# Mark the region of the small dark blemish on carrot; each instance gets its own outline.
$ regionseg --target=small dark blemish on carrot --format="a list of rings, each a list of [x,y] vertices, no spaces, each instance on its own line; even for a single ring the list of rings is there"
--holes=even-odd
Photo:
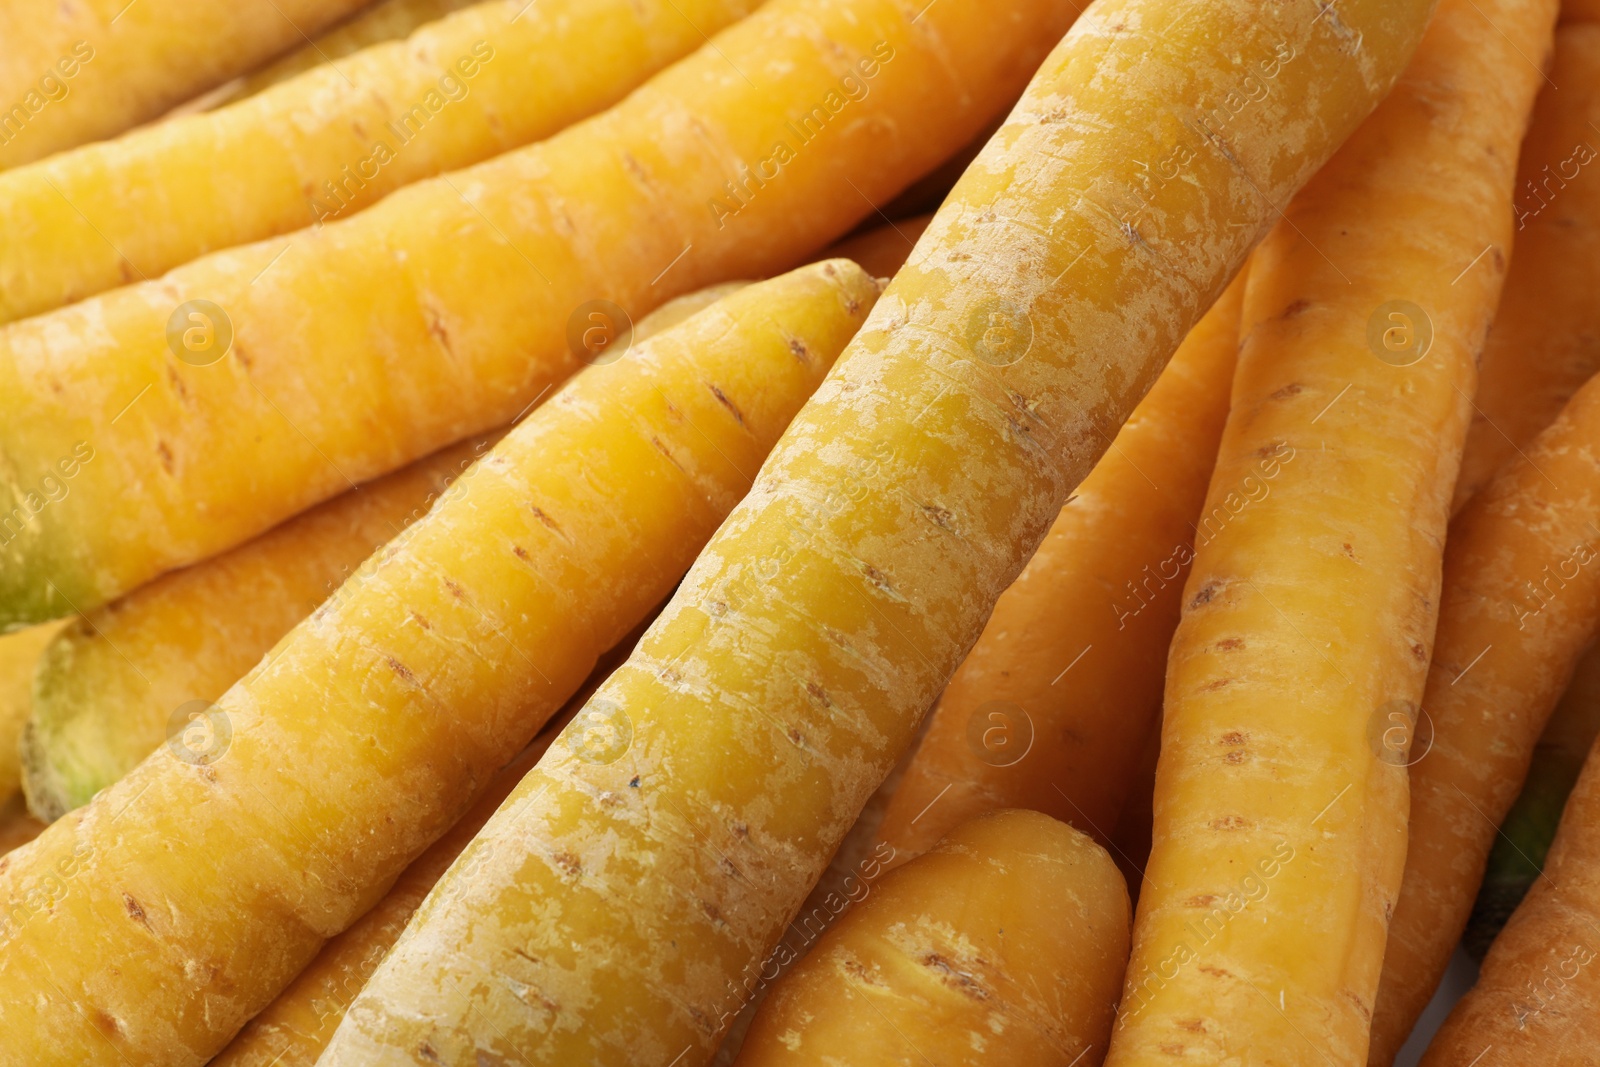
[[[512,549],[514,555],[525,562],[531,560],[530,553],[522,546],[513,544]]]
[[[174,457],[168,445],[163,441],[158,441],[156,445],[156,450],[165,471],[170,475],[174,472]]]
[[[557,852],[553,857],[555,864],[571,877],[581,877],[583,870],[582,862],[577,856],[568,851]]]
[[[552,531],[561,532],[559,526],[549,515],[536,505],[530,505],[530,510],[535,518]]]
[[[632,788],[639,788],[641,779],[639,775],[635,775],[629,782],[629,786]]]
[[[404,664],[394,657],[388,657],[387,664],[391,670],[409,684],[414,685],[417,683],[417,679],[413,672]]]
[[[1271,394],[1270,398],[1274,400],[1281,400],[1290,398],[1304,391],[1304,387],[1297,383],[1291,383],[1284,386]]]
[[[466,600],[466,594],[463,588],[452,579],[446,578],[444,583],[448,591],[458,600]]]
[[[819,683],[813,682],[806,682],[806,691],[811,697],[827,708],[833,707],[832,703],[825,689]]]
[[[804,341],[798,338],[792,338],[788,344],[789,349],[796,358],[803,363],[809,365],[813,360],[812,354]]]
[[[1219,641],[1215,647],[1220,650],[1235,650],[1244,647],[1244,641],[1240,638],[1233,637]]]
[[[1199,591],[1190,603],[1190,608],[1197,608],[1211,602],[1215,594],[1217,586],[1208,584]]]
[[[125,908],[130,917],[148,930],[151,929],[148,919],[144,910],[137,900],[130,894],[123,892],[123,897]]]
[[[1311,302],[1303,298],[1291,302],[1279,315],[1279,319],[1287,319],[1295,317],[1303,313],[1311,307]]]
[[[1210,828],[1221,831],[1238,831],[1248,829],[1250,825],[1249,821],[1241,816],[1231,815],[1212,820],[1207,824]]]
[[[708,387],[719,403],[726,407],[736,420],[740,426],[745,426],[745,421],[743,415],[737,407],[717,385],[708,383]]]
[[[685,473],[687,473],[668,448],[660,439],[658,436],[653,435],[650,439],[652,446],[656,448],[672,465]]]

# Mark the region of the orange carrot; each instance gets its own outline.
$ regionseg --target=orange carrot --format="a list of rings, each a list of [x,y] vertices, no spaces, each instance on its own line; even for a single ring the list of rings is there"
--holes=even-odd
[[[1600,747],[1598,743],[1590,752],[1578,784],[1569,799],[1543,874],[1492,946],[1474,987],[1456,1006],[1421,1061],[1421,1067],[1593,1067],[1600,1059]]]
[[[1549,85],[1540,93],[1522,150],[1514,204],[1516,220],[1515,250],[1499,310],[1483,351],[1474,417],[1463,455],[1453,508],[1458,509],[1555,418],[1575,390],[1600,368],[1600,305],[1593,296],[1600,287],[1600,257],[1592,253],[1600,244],[1600,135],[1590,121],[1600,114],[1600,25],[1565,25],[1558,31],[1550,78],[1559,89]]]
[[[1393,916],[1373,1026],[1372,1064],[1387,1066],[1427,1004],[1465,927],[1498,828],[1519,792],[1539,737],[1582,654],[1600,628],[1600,529],[1595,522],[1595,501],[1600,495],[1600,379],[1594,379],[1577,392],[1560,417],[1526,449],[1528,462],[1511,464],[1471,500],[1451,526],[1445,559],[1443,593],[1435,647],[1422,707],[1431,722],[1432,746],[1411,766],[1410,843],[1399,900]]]
[[[1373,740],[1373,725],[1421,700],[1438,609],[1441,555],[1481,344],[1493,318],[1514,223],[1509,208],[1518,151],[1542,77],[1522,56],[1544,57],[1556,19],[1556,0],[1444,0],[1400,84],[1295,201],[1252,260],[1231,408],[1207,502],[1224,525],[1198,548],[1169,657],[1151,855],[1140,897],[1129,975],[1107,1067],[1147,1067],[1175,1062],[1356,1065],[1365,1061],[1391,909],[1400,885],[1406,842],[1406,775]]]

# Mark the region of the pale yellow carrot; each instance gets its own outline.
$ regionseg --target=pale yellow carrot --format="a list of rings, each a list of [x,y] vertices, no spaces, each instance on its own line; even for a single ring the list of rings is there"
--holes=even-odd
[[[1191,326],[1216,299],[1284,204],[1393,85],[1428,20],[1428,0],[1355,0],[1330,8],[1236,0],[1098,0],[1045,63],[1007,122],[957,184],[838,369],[788,432],[746,500],[721,528],[639,648],[588,705],[599,716],[627,715],[632,742],[613,762],[592,765],[558,743],[512,797],[463,858],[482,857],[445,878],[358,999],[324,1055],[324,1067],[511,1062],[529,1065],[704,1064],[742,1001],[741,979],[758,968],[833,852],[1065,502]],[[951,18],[939,31],[951,49],[993,33],[994,6],[939,0],[920,19]],[[1218,108],[1208,132],[1181,119]]]
[[[1158,723],[1166,653],[1177,622],[1183,584],[1195,547],[1216,526],[1216,517],[1200,514],[1228,407],[1246,273],[1242,273],[1195,327],[1086,479],[1078,486],[1023,572],[998,600],[981,636],[938,699],[929,729],[880,830],[902,862],[922,853],[957,825],[985,811],[1026,807],[1072,824],[1107,845],[1130,788],[1145,740]]]
[[[292,237],[207,255],[157,281],[127,287],[0,329],[0,630],[98,606],[167,571],[217,554],[328,497],[471,434],[501,425],[581,366],[593,314],[621,312],[636,319],[668,298],[718,282],[784,271],[850,229],[883,201],[966,142],[1009,101],[1076,12],[1068,0],[1016,0],[1001,17],[977,0],[947,0],[915,10],[901,0],[772,0],[607,111],[542,142],[398,191],[368,210]]]
[[[852,263],[836,259],[750,286],[687,321],[586,372],[520,422],[433,507],[287,637],[174,744],[160,749],[88,805],[60,819],[0,874],[0,1049],[32,1067],[114,1067],[128,1060],[194,1067],[214,1054],[335,936],[380,899],[394,878],[466,810],[474,794],[576,690],[595,661],[667,594],[742,493],[783,429],[868,314],[877,285]],[[568,752],[604,759],[606,722],[580,715]]]
[[[613,104],[656,72],[704,44],[705,36],[748,14],[761,0],[508,0],[487,0],[423,27],[405,39],[378,44],[218,111],[173,119],[0,174],[0,297],[0,323],[42,313],[122,285],[155,278],[206,253],[350,216],[409,183],[471,165],[544,138]]]
[[[0,170],[44,157],[58,151],[115,134],[161,114],[178,103],[259,65],[361,7],[368,0],[142,0],[92,0],[44,5],[34,0],[3,0],[0,11]]]

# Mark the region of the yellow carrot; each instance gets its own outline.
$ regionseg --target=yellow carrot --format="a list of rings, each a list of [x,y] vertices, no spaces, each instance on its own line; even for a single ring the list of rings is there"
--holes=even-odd
[[[900,0],[774,0],[606,112],[540,143],[396,192],[374,207],[319,229],[202,258],[157,282],[127,287],[0,330],[0,562],[0,628],[95,607],[166,571],[221,552],[327,497],[470,434],[505,422],[579,366],[596,315],[638,317],[663,301],[721,280],[768,276],[845,232],[901,187],[966,141],[1013,95],[1076,10],[1068,0],[1021,0],[1001,17],[969,0],[910,9]]]
[[[361,7],[367,0],[242,0],[222,5],[202,0],[161,0],[155,3],[77,3],[42,6],[32,0],[5,0],[0,10],[0,170],[37,159],[64,149],[112,135],[164,112],[181,101],[247,71]]]
[[[432,887],[604,679],[627,657],[653,614],[602,656],[586,681],[524,751],[499,772],[468,813],[407,868],[383,899],[349,928],[323,946],[317,956],[273,1002],[250,1022],[207,1067],[312,1067],[348,1007]]]
[[[878,292],[873,281],[848,261],[828,261],[746,288],[682,324],[583,374],[518,425],[437,503],[283,641],[177,744],[163,747],[91,803],[56,822],[0,876],[0,1048],[34,1067],[116,1065],[128,1060],[186,1067],[204,1062],[310,961],[322,943],[374,905],[392,880],[469,806],[472,795],[574,691],[597,658],[665,596],[741,494],[782,430],[866,316]],[[580,717],[581,727],[603,754],[604,724]]]
[[[21,746],[24,785],[33,814],[49,822],[80,806],[131,770],[225,692],[379,548],[425,512],[436,497],[491,446],[496,434],[460,443],[365,486],[351,490],[222,555],[166,575],[74,621],[46,647],[33,680],[34,699]]]
[[[1010,118],[954,188],[840,367],[787,433],[747,500],[725,523],[637,651],[592,699],[585,714],[628,717],[632,743],[613,763],[589,764],[558,743],[513,796],[537,798],[491,821],[476,845],[485,861],[446,876],[353,1007],[324,1055],[324,1067],[406,1064],[704,1064],[765,955],[980,630],[983,620],[1106,445],[1095,423],[1114,431],[1289,197],[1390,87],[1424,28],[1430,3],[1365,0],[1328,9],[1227,0],[1099,0],[1047,60]],[[960,19],[944,34],[951,47],[984,35],[995,8],[941,0],[922,17]],[[1209,114],[1227,149],[1180,122],[1174,100]],[[1179,167],[1182,178],[1142,188],[1138,160]]]
[[[824,936],[813,951],[778,982],[752,1026],[736,1067],[835,1064],[1035,1065],[1039,1067],[1098,1067],[1105,1050],[1128,949],[1129,907],[1126,886],[1108,855],[1088,837],[1037,812],[1012,810],[985,815],[956,827],[932,850],[883,879]]]
[[[211,110],[255,94],[320,65],[333,62],[375,44],[407,37],[422,26],[479,2],[475,0],[378,0],[302,45],[259,68],[175,109],[183,113]]]
[[[1593,379],[1574,396],[1557,420],[1526,448],[1528,463],[1512,463],[1472,499],[1450,528],[1437,641],[1422,706],[1431,722],[1432,746],[1411,768],[1411,843],[1391,928],[1373,1029],[1372,1064],[1388,1066],[1430,999],[1466,924],[1490,849],[1527,773],[1535,745],[1586,647],[1600,628],[1600,537],[1592,502],[1600,488],[1600,380]]]
[[[1517,156],[1541,71],[1556,16],[1556,0],[1444,0],[1398,87],[1305,190],[1252,260],[1230,411],[1206,507],[1218,519],[1200,538],[1168,664],[1151,855],[1135,921],[1134,947],[1108,1067],[1198,1062],[1362,1064],[1406,845],[1406,771],[1384,746],[1394,719],[1406,727],[1422,695],[1440,596],[1440,564],[1449,504],[1469,417],[1477,353],[1495,312],[1514,226],[1509,208]]]
[[[1515,250],[1499,311],[1483,351],[1473,422],[1467,437],[1452,510],[1457,510],[1508,462],[1516,462],[1532,438],[1551,423],[1574,392],[1600,368],[1600,349],[1593,340],[1600,331],[1600,313],[1593,295],[1600,286],[1600,258],[1590,254],[1600,241],[1600,135],[1589,122],[1600,112],[1600,25],[1565,25],[1557,34],[1549,84],[1539,95],[1521,155],[1513,209],[1516,217]]]
[[[923,853],[955,826],[986,811],[1021,807],[1046,813],[1108,842],[1128,792],[1145,738],[1158,722],[1165,661],[1193,548],[1201,509],[1227,410],[1245,276],[1243,272],[1185,340],[1090,475],[1078,486],[1023,572],[998,600],[981,636],[936,703],[929,731],[891,804],[880,833],[902,861]]]
[[[760,0],[539,0],[490,0],[420,29],[408,38],[375,45],[221,111],[175,119],[0,175],[0,226],[9,236],[0,247],[0,323],[44,312],[133,281],[154,278],[203,254],[351,215],[402,186],[530,144],[611,105],[657,71],[702,45],[704,37],[752,11]]]
[[[1492,946],[1474,988],[1458,1002],[1422,1058],[1422,1067],[1527,1067],[1592,1067],[1600,1053],[1600,965],[1600,745],[1594,746],[1567,805],[1544,872]]]
[[[19,744],[32,708],[31,694],[36,665],[43,651],[64,625],[58,622],[40,625],[17,633],[0,636],[0,803],[7,801],[15,794],[21,782]]]
[[[253,1018],[219,1055],[210,1060],[209,1067],[312,1067],[348,1006],[434,884],[556,736],[552,728],[544,730],[524,753],[496,775],[487,790],[467,813],[401,874],[387,894],[352,926],[323,946],[317,956],[267,1008]]]
[[[215,700],[360,566],[380,546],[426,512],[438,495],[501,435],[498,430],[455,445],[374,482],[349,491],[224,554],[165,576],[78,620],[51,642],[36,676],[27,668],[36,692],[21,748],[30,807],[48,821],[87,802],[95,793],[120,778],[185,725],[189,714]],[[732,282],[671,300],[611,341],[613,345],[634,345],[678,323],[743,285]]]

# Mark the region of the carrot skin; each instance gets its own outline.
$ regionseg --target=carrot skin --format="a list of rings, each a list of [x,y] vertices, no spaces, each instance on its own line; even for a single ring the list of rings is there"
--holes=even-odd
[[[1542,877],[1533,886],[1489,951],[1475,986],[1458,1002],[1423,1056],[1420,1067],[1452,1067],[1473,1062],[1476,1067],[1593,1067],[1600,1055],[1600,953],[1600,754],[1600,744],[1591,753],[1568,803]]]
[[[0,398],[28,409],[27,420],[0,419],[1,494],[18,503],[0,514],[0,629],[98,606],[165,571],[221,552],[321,500],[476,432],[504,424],[581,366],[592,301],[607,300],[635,319],[669,298],[719,281],[772,275],[839,235],[975,134],[1013,95],[1077,10],[1068,0],[1027,0],[997,13],[970,0],[913,11],[897,0],[774,0],[607,111],[548,140],[400,190],[368,210],[309,232],[206,256],[154,282],[130,286],[0,330]],[[218,306],[232,326],[232,347],[222,354],[222,316],[181,306],[199,298]],[[58,482],[63,462],[74,472],[59,500],[39,488]],[[949,42],[972,33],[982,39],[957,50]]]
[[[243,0],[223,5],[204,0],[171,0],[124,7],[95,3],[55,5],[46,9],[31,0],[8,0],[0,6],[0,40],[5,42],[0,67],[0,171],[65,149],[116,134],[304,42],[306,37],[360,8],[368,0]]]
[[[1009,810],[986,814],[957,827],[921,857],[885,876],[777,983],[755,1021],[734,1067],[791,1067],[827,1063],[886,1065],[920,1063],[931,1054],[948,1067],[981,1067],[988,1064],[1100,1067],[1128,948],[1129,908],[1126,887],[1110,857],[1086,835],[1035,811]]]
[[[0,226],[9,236],[0,249],[0,323],[43,313],[132,282],[153,279],[200,256],[353,215],[401,187],[541,140],[612,105],[653,74],[704,44],[704,33],[717,31],[751,11],[760,0],[544,0],[530,9],[525,0],[491,0],[424,27],[405,39],[383,43],[318,68],[246,101],[217,111],[177,118],[0,174]]]
[[[1283,203],[1388,91],[1423,30],[1430,3],[1341,3],[1336,21],[1308,6],[1186,0],[1105,0],[1090,7],[1038,73],[1016,110],[957,184],[843,361],[787,432],[746,500],[723,525],[637,651],[589,703],[598,714],[626,713],[632,741],[614,761],[596,766],[557,744],[518,791],[539,798],[499,827],[492,861],[442,882],[336,1033],[323,1067],[519,1059],[529,1064],[705,1063],[740,1004],[739,978],[763,959],[980,631],[983,620],[1189,328],[1220,294]],[[1264,76],[1263,63],[1275,86],[1232,120],[1226,154],[1171,112],[1171,101],[1219,99],[1245,75]],[[1183,176],[1136,202],[1133,160],[1164,158],[1178,146],[1192,147]],[[967,16],[966,5],[942,0],[923,18]],[[1296,58],[1273,62],[1280,43]]]
[[[940,696],[925,738],[886,814],[880,837],[895,848],[897,863],[921,854],[955,826],[983,812],[1015,807],[1040,811],[1107,842],[1123,805],[1144,740],[1158,719],[1166,654],[1177,619],[1184,578],[1227,407],[1245,280],[1243,271],[1209,313],[1196,325],[1089,476],[1078,486],[1022,574],[1000,597],[977,643]]]
[[[1371,1015],[1406,847],[1406,775],[1382,744],[1390,713],[1413,714],[1422,697],[1439,600],[1441,552],[1474,383],[1476,357],[1495,312],[1513,230],[1509,205],[1516,157],[1542,73],[1520,57],[1546,55],[1557,4],[1444,0],[1399,85],[1296,199],[1251,262],[1232,402],[1169,660],[1154,805],[1153,849],[1139,900],[1132,957],[1108,1066],[1137,1067],[1187,1060],[1268,1065],[1326,1062],[1356,1067],[1367,1059]]]
[[[1423,703],[1432,721],[1433,745],[1411,768],[1410,843],[1399,900],[1392,921],[1375,1019],[1371,1063],[1387,1065],[1433,994],[1466,923],[1497,831],[1522,786],[1539,737],[1600,623],[1600,536],[1594,524],[1600,457],[1600,381],[1592,380],[1573,397],[1558,419],[1526,448],[1529,463],[1512,463],[1470,501],[1451,526],[1437,640]]]
[[[224,554],[165,575],[114,602],[71,621],[44,649],[33,677],[34,697],[20,747],[25,788],[33,814],[49,822],[83,805],[167,742],[181,708],[213,703],[386,543],[427,511],[431,502],[490,448],[499,434],[477,436],[333,499]]]
[[[247,97],[320,65],[332,62],[378,43],[408,37],[413,31],[482,0],[376,0],[303,45],[244,75],[176,108],[173,112],[190,113],[214,109]]]
[[[767,452],[871,309],[877,284],[847,260],[817,264],[749,288],[578,378],[518,425],[420,521],[382,549],[379,558],[281,641],[263,662],[216,702],[205,744],[163,747],[86,806],[59,820],[10,864],[0,860],[0,1066],[107,1067],[131,1060],[195,1067],[215,1053],[337,934],[378,901],[401,871],[464,812],[482,783],[509,760],[576,689],[595,661],[665,596],[744,490]]]
[[[1521,462],[1520,451],[1555,418],[1572,394],[1600,368],[1600,318],[1592,295],[1600,286],[1600,261],[1588,253],[1600,240],[1600,136],[1589,123],[1600,110],[1600,25],[1566,23],[1564,10],[1550,69],[1551,84],[1541,90],[1521,153],[1513,209],[1516,220],[1515,250],[1499,311],[1484,348],[1474,410],[1452,508],[1456,512],[1509,462]]]

